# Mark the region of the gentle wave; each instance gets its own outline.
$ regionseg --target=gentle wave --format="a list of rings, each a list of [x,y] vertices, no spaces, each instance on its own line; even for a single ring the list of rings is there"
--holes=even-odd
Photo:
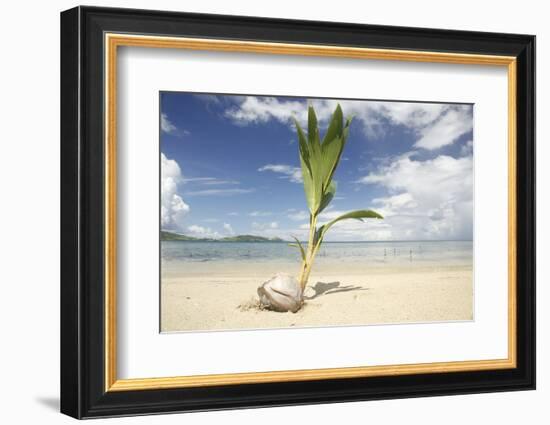
[[[473,259],[473,241],[404,241],[402,242],[324,242],[315,261],[322,262],[340,261],[345,262],[357,262],[377,264],[391,263],[452,264],[471,264]],[[161,241],[161,260],[169,262],[223,262],[300,261],[299,251],[286,243],[228,242],[199,242],[177,241]]]

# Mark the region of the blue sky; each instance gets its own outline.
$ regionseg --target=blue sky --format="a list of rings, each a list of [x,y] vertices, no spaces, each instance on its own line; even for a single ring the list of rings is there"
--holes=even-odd
[[[252,234],[289,239],[290,235],[306,238],[308,217],[299,167],[298,145],[292,117],[305,124],[308,101],[314,105],[323,132],[337,103],[341,104],[345,116],[354,115],[348,140],[335,176],[338,186],[336,196],[320,220],[327,221],[349,210],[371,208],[384,215],[385,220],[349,221],[334,226],[327,240],[472,240],[473,190],[473,105],[401,102],[312,99],[286,97],[244,96],[162,92],[160,96],[161,112],[160,126],[161,162],[161,228],[193,236],[215,238],[237,234]]]

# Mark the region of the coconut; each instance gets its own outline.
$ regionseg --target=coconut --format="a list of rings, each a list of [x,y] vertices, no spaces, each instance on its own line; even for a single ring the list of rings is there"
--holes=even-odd
[[[265,308],[279,312],[285,312],[290,311],[294,313],[298,311],[301,307],[303,302],[303,295],[301,287],[297,279],[290,275],[283,273],[278,273],[273,277],[264,283],[257,290],[260,300],[261,305]]]

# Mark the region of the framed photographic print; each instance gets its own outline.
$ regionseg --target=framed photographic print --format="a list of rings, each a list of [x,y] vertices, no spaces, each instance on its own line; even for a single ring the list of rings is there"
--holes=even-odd
[[[62,165],[61,412],[81,418],[531,389],[535,387],[535,233],[534,36],[87,7],[78,7],[61,13],[61,161]]]

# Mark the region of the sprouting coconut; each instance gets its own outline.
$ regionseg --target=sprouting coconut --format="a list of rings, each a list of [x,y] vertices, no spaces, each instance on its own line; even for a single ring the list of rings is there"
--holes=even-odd
[[[348,118],[344,123],[343,113],[341,107],[337,105],[324,138],[321,143],[316,115],[313,106],[308,107],[308,132],[306,136],[298,122],[294,119],[299,141],[299,153],[305,194],[310,216],[309,238],[306,247],[295,237],[296,243],[289,245],[300,249],[302,264],[299,278],[295,279],[287,275],[279,274],[263,284],[258,290],[261,304],[265,307],[277,311],[298,311],[303,304],[303,294],[306,287],[315,257],[319,250],[327,231],[336,223],[342,220],[371,218],[382,219],[381,215],[371,210],[355,210],[342,215],[324,224],[318,225],[319,214],[329,205],[336,192],[337,185],[333,178],[348,136],[352,118]]]
[[[261,305],[276,311],[284,312],[288,311],[295,312],[301,308],[302,304],[302,289],[295,277],[283,273],[279,273],[258,288],[258,293]]]

